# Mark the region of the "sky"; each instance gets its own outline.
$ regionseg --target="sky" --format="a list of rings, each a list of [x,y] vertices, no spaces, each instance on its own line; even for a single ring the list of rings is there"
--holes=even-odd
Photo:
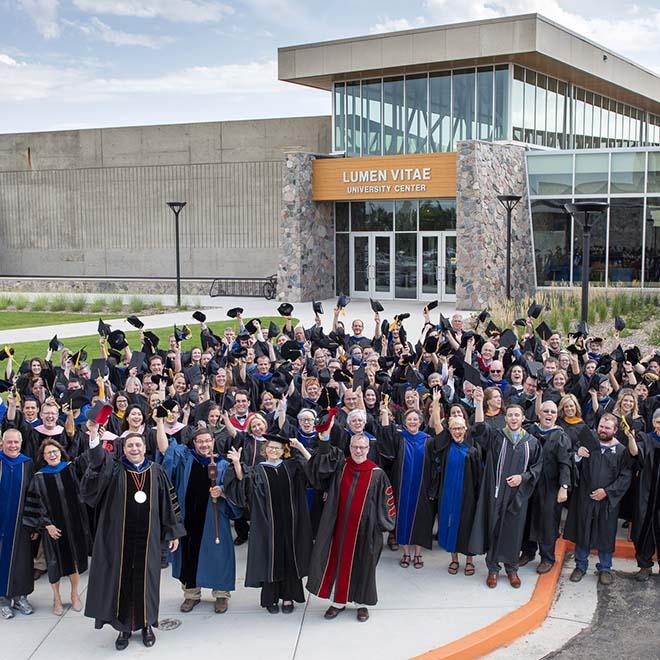
[[[23,132],[329,114],[331,110],[330,93],[277,81],[277,47],[463,21],[538,12],[660,74],[660,0],[644,0],[635,4],[618,0],[422,0],[418,1],[302,0],[0,0],[0,133]]]

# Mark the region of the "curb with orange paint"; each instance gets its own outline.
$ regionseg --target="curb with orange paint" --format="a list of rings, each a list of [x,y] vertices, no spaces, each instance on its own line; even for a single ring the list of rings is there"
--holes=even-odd
[[[510,643],[540,626],[546,618],[552,605],[566,552],[575,545],[561,538],[557,542],[555,551],[556,561],[551,571],[538,577],[534,591],[529,601],[491,624],[450,643],[417,656],[412,660],[473,660]],[[625,540],[616,540],[615,556],[626,559],[635,559],[634,543]]]

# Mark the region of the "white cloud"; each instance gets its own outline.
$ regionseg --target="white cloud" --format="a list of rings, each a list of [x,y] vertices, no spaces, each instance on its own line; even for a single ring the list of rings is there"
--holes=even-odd
[[[73,0],[73,4],[82,11],[90,13],[145,18],[160,18],[173,21],[180,21],[190,23],[198,23],[217,22],[234,13],[234,9],[229,5],[213,0]]]
[[[174,41],[173,37],[161,36],[153,36],[145,34],[131,33],[115,30],[94,16],[88,23],[84,23],[64,21],[64,23],[80,31],[91,39],[102,41],[119,46],[139,46],[154,49],[166,44]]]
[[[373,25],[369,29],[369,34],[377,34],[412,29],[429,25],[430,24],[429,20],[421,16],[418,16],[410,20],[406,18],[396,18],[394,19],[387,16],[383,18],[379,18],[379,22]]]
[[[60,35],[60,28],[58,20],[58,12],[59,4],[58,0],[19,0],[18,4],[31,18],[40,34],[47,39],[55,38]]]
[[[0,54],[0,64],[1,64],[14,67],[14,66],[18,66],[18,62],[14,59],[8,55],[1,53]]]

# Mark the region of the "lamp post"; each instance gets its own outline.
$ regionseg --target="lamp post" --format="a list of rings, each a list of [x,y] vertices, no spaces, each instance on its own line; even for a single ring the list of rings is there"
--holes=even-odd
[[[175,239],[176,261],[176,277],[177,299],[177,307],[181,307],[181,289],[180,266],[180,253],[179,230],[179,214],[187,202],[167,202],[167,204],[175,214]]]
[[[565,210],[576,219],[576,214],[582,213],[583,217],[582,223],[583,229],[582,254],[582,277],[581,300],[581,323],[583,328],[587,328],[588,308],[589,279],[590,243],[591,228],[592,230],[596,218],[592,216],[598,216],[608,209],[609,204],[605,202],[586,202],[564,203]]]
[[[518,195],[498,195],[497,198],[507,212],[507,252],[506,275],[506,296],[509,301],[511,298],[511,239],[512,217],[512,211],[521,199],[522,197]]]

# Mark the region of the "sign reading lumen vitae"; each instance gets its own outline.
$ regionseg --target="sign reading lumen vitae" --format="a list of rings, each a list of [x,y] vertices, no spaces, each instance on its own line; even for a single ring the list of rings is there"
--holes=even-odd
[[[319,201],[357,199],[416,198],[454,197],[456,192],[456,168],[455,153],[436,153],[415,155],[351,158],[316,159],[313,163],[313,199]]]

